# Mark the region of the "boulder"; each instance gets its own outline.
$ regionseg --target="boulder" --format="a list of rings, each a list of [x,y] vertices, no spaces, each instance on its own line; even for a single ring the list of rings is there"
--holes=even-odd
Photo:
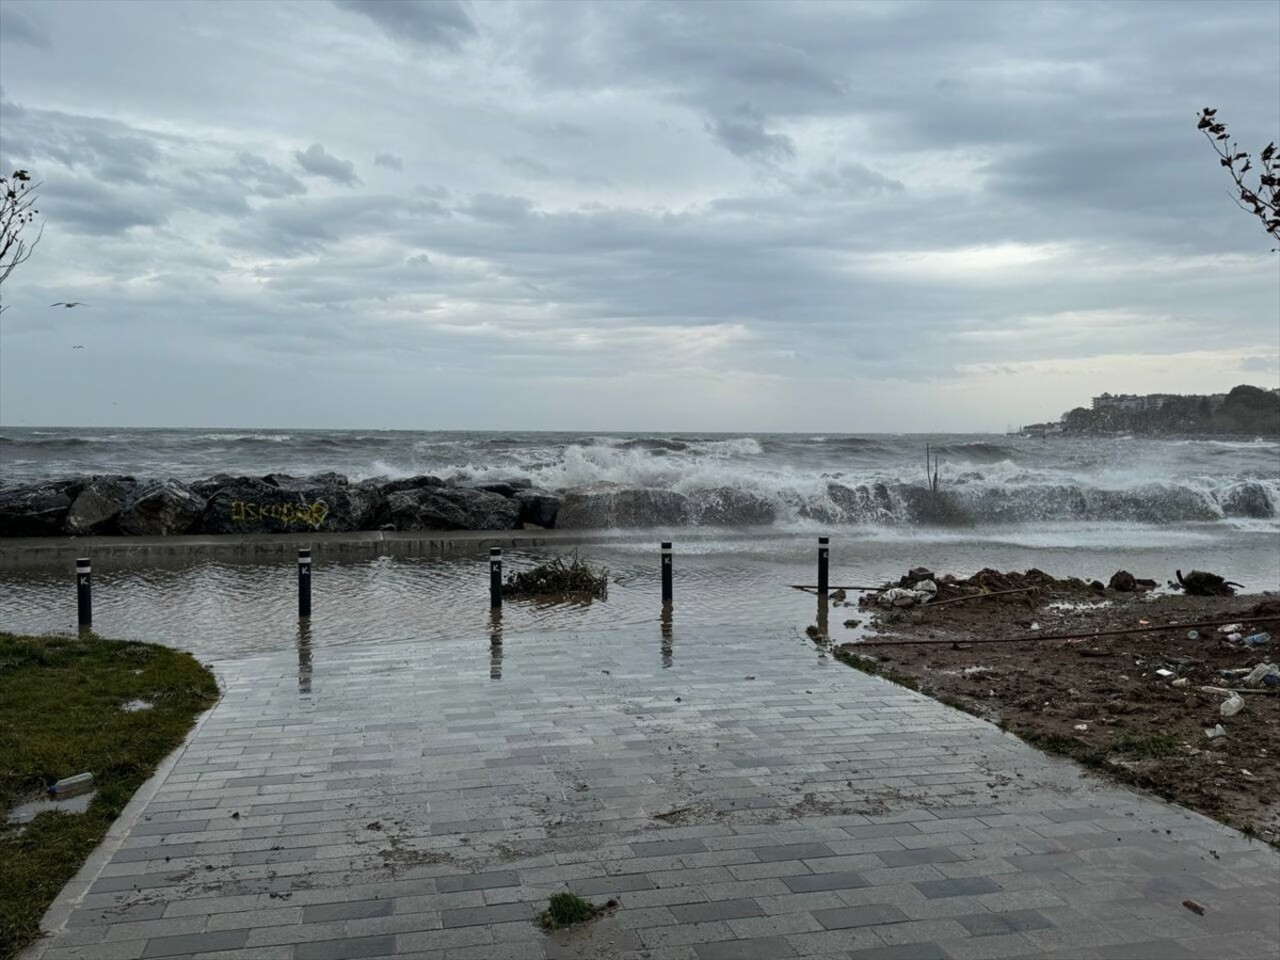
[[[515,502],[497,494],[466,488],[439,486],[424,486],[419,488],[392,492],[380,506],[375,522],[383,529],[390,523],[397,530],[506,530],[516,528],[521,509]]]
[[[65,522],[66,533],[74,536],[112,534],[119,532],[118,520],[127,503],[132,499],[137,490],[138,481],[130,476],[94,476],[83,488],[72,503]]]
[[[366,481],[372,483],[377,483],[379,491],[384,497],[394,493],[415,490],[428,487],[441,487],[446,485],[444,480],[438,477],[426,475],[414,476],[386,482]]]
[[[1249,481],[1234,486],[1222,500],[1223,511],[1226,516],[1268,519],[1275,516],[1275,507],[1267,490],[1263,485],[1255,481]]]
[[[690,516],[690,505],[687,497],[672,491],[653,488],[628,488],[613,483],[597,483],[565,491],[555,525],[560,529],[584,529],[634,527],[674,526],[688,524]]]
[[[694,491],[688,497],[690,515],[697,524],[712,526],[746,526],[772,524],[776,518],[776,507],[773,502],[755,494],[732,487],[719,487]]]
[[[480,482],[465,484],[469,488],[497,494],[512,499],[519,491],[532,489],[532,481],[526,478],[514,478],[502,480]]]
[[[189,484],[191,490],[198,495],[203,497],[207,500],[211,499],[218,491],[227,486],[238,483],[263,483],[259,479],[242,476],[237,476],[224,473],[218,473],[206,479],[195,481]]]
[[[1138,584],[1136,578],[1127,571],[1121,570],[1113,574],[1109,582],[1108,587],[1113,590],[1119,592],[1135,592],[1138,588]]]
[[[517,490],[512,498],[519,508],[518,522],[522,525],[529,524],[545,529],[549,529],[555,526],[562,501],[559,496],[540,489]]]
[[[74,500],[84,485],[83,480],[66,480],[20,486],[0,491],[0,536],[18,537],[60,535],[64,532],[66,518]]]
[[[206,500],[178,481],[170,479],[147,483],[137,489],[120,514],[118,520],[120,531],[126,534],[158,536],[188,533],[195,526],[206,506]]]
[[[274,485],[262,479],[240,478],[221,487],[209,501],[200,522],[200,532],[215,534],[287,533],[308,531],[349,532],[370,528],[383,498],[373,484],[350,485],[344,476],[319,475],[319,483],[313,482],[316,478],[290,479],[285,487]]]

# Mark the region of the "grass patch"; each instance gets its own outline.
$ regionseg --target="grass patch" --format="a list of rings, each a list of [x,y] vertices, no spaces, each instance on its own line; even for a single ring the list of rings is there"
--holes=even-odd
[[[603,905],[598,906],[571,892],[554,893],[549,899],[548,907],[535,918],[538,925],[546,930],[557,930],[591,921],[616,907],[618,901],[611,899]]]
[[[586,598],[606,600],[608,592],[608,569],[603,567],[596,569],[581,561],[575,553],[568,564],[562,557],[513,574],[506,579],[503,586],[503,597],[514,599],[531,597],[546,598]]]
[[[76,871],[157,764],[182,741],[197,715],[215,702],[219,693],[213,676],[190,655],[159,646],[94,638],[29,637],[0,633],[0,807],[5,812],[38,794],[57,779],[91,771],[97,792],[85,814],[44,812],[22,830],[0,817],[0,958],[10,958],[39,935],[39,921],[52,900]],[[140,699],[154,706],[128,713],[120,705]]]

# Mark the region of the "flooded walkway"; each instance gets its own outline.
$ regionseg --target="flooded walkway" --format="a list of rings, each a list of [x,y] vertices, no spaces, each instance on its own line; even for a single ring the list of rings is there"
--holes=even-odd
[[[1093,779],[962,713],[834,662],[800,639],[767,637],[758,629],[677,632],[665,638],[657,625],[567,632],[510,631],[496,647],[489,640],[337,644],[215,663],[227,693],[159,782],[109,858],[74,882],[52,914],[63,925],[33,951],[47,960],[173,957],[314,960],[366,957],[663,960],[1050,957],[1095,958],[1274,957],[1280,949],[1280,854],[1201,817]],[[552,893],[567,889],[617,909],[580,931],[547,935],[530,922]]]

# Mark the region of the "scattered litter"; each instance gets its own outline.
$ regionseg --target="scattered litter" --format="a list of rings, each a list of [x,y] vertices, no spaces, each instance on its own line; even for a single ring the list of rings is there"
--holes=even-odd
[[[93,773],[86,772],[62,779],[51,785],[47,789],[48,794],[52,797],[59,799],[64,799],[88,792],[93,789]]]
[[[1211,728],[1205,728],[1205,735],[1211,740],[1226,736],[1226,731],[1220,723]]]
[[[1233,716],[1241,711],[1245,705],[1244,699],[1236,693],[1232,693],[1230,697],[1220,706],[1220,712],[1222,716],[1227,717]]]
[[[96,795],[93,791],[64,800],[46,796],[20,805],[9,811],[7,818],[8,822],[19,825],[28,823],[41,813],[48,811],[56,811],[67,814],[80,814],[85,812]]]
[[[1193,596],[1233,596],[1236,588],[1243,585],[1228,581],[1216,574],[1203,571],[1194,570],[1184,577],[1179,569],[1175,573],[1178,582],[1187,594]]]
[[[1040,630],[1040,624],[1037,622],[1032,622],[1029,627],[1029,630],[1036,631]]]
[[[1187,640],[1195,641],[1199,639],[1200,635],[1198,631],[1193,629],[1188,631],[1187,636]]]
[[[1233,623],[1221,626],[1218,628],[1218,632],[1224,634],[1229,634],[1239,632],[1243,630],[1242,624],[1238,623]]]
[[[1280,681],[1280,668],[1272,663],[1260,663],[1240,681],[1246,686],[1258,686],[1265,683],[1269,686],[1274,686],[1276,681]],[[1268,677],[1273,677],[1277,680],[1267,684]]]
[[[1241,768],[1240,771],[1241,774],[1252,779],[1254,775],[1250,771],[1244,768]]]
[[[1203,916],[1205,912],[1205,907],[1194,900],[1187,899],[1181,902],[1183,906],[1195,914]]]
[[[1175,672],[1164,668],[1160,668],[1155,671],[1156,675],[1166,679],[1175,676]]]
[[[843,627],[852,629],[859,627],[863,621],[856,619],[848,619],[843,622]]]
[[[120,710],[130,713],[148,710],[153,708],[154,704],[148,701],[140,699],[134,699],[121,705]]]
[[[1180,688],[1188,686],[1189,682],[1188,678],[1179,678],[1172,681],[1171,686]]]
[[[1088,724],[1084,723],[1079,723],[1074,725],[1074,730],[1083,732],[1088,730]]]
[[[1272,638],[1268,632],[1260,632],[1244,638],[1244,642],[1251,647],[1255,647],[1271,643]]]

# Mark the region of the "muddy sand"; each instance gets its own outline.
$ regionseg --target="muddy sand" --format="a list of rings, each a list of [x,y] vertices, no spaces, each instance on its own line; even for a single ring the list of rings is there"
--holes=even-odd
[[[860,609],[853,596],[830,611],[830,637],[836,656],[851,666],[878,674],[986,719],[1051,752],[1068,755],[1105,775],[1143,788],[1280,846],[1280,685],[1223,674],[1280,662],[1280,596],[1190,596],[1164,588],[1124,592],[1075,580],[1058,580],[1036,571],[1009,575],[987,570],[968,581],[941,581],[934,605],[880,609],[865,595]],[[996,643],[972,641],[1040,635],[1090,633],[1206,621],[1257,619],[1244,625],[1243,636],[1267,632],[1273,639],[1254,647],[1213,627],[1169,629],[1084,640],[1034,640]],[[1034,590],[942,604],[941,599],[1030,585]],[[1222,711],[1234,687],[1244,706],[1229,716]],[[858,631],[839,626],[845,620],[863,621]],[[932,641],[903,646],[877,641]],[[842,631],[859,642],[842,642]]]

